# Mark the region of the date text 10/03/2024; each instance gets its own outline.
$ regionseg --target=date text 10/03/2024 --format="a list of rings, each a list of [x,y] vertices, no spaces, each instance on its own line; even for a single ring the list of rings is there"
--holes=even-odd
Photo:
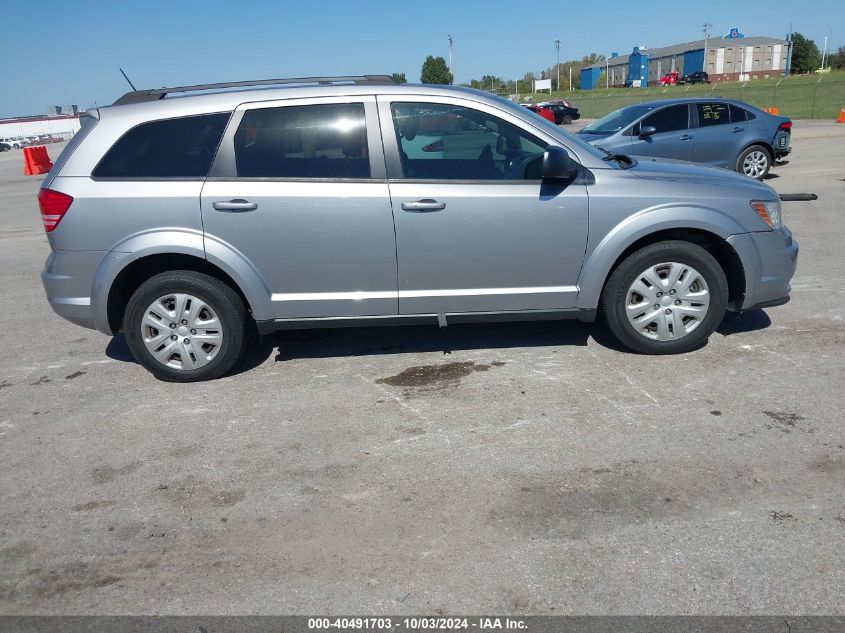
[[[308,629],[313,630],[395,630],[406,630],[410,631],[429,630],[464,630],[473,629],[481,631],[508,630],[523,630],[527,628],[525,621],[520,619],[512,619],[508,617],[479,617],[475,618],[457,617],[409,617],[398,619],[387,617],[376,617],[372,618],[360,617],[336,618],[308,618]]]

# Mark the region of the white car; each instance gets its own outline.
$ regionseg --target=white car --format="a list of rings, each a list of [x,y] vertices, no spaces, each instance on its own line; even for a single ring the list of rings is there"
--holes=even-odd
[[[4,139],[0,139],[0,141],[8,145],[14,149],[19,149],[23,148],[26,144],[25,140],[20,138],[8,138]]]

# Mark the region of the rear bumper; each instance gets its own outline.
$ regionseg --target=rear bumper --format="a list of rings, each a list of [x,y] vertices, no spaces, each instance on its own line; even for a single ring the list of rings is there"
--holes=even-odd
[[[78,252],[60,251],[51,253],[41,274],[41,278],[49,304],[56,314],[80,326],[97,330],[91,298],[92,282],[98,266],[104,256],[104,252]]]
[[[791,133],[781,130],[776,133],[772,145],[776,160],[777,159],[781,159],[789,154],[791,151],[790,142],[791,144]]]
[[[796,270],[799,246],[785,226],[780,230],[733,235],[728,238],[728,242],[735,249],[743,263],[746,283],[746,291],[740,308],[744,310],[781,305],[789,300],[790,282]]]

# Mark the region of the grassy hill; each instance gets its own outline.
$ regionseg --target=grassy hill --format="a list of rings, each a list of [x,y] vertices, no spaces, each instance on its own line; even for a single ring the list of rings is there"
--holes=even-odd
[[[758,107],[778,107],[782,115],[798,119],[818,118],[835,120],[841,108],[845,107],[845,72],[840,71],[817,75],[799,75],[788,78],[757,79],[746,82],[725,82],[687,86],[651,86],[647,88],[605,88],[588,91],[565,91],[552,93],[551,97],[569,99],[579,108],[583,117],[597,118],[621,107],[645,101],[683,97],[719,96],[744,101]],[[533,94],[535,100],[550,99],[547,93]]]

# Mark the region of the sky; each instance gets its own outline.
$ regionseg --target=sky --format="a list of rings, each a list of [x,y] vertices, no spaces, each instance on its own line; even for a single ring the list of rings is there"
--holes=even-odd
[[[427,54],[448,57],[448,33],[454,37],[454,67],[458,83],[487,74],[511,78],[555,65],[555,39],[561,39],[561,60],[583,57],[592,52],[625,54],[636,45],[658,47],[702,38],[701,24],[711,22],[714,34],[723,34],[736,25],[743,34],[783,37],[790,27],[821,44],[829,34],[834,48],[845,44],[845,1],[815,0],[792,15],[770,0],[683,2],[675,0],[580,2],[523,2],[491,0],[352,1],[156,0],[5,0],[2,15],[4,26],[0,49],[0,117],[44,114],[49,105],[108,105],[130,88],[117,69],[122,66],[138,88],[266,78],[404,72],[409,81],[418,83],[421,65]]]

